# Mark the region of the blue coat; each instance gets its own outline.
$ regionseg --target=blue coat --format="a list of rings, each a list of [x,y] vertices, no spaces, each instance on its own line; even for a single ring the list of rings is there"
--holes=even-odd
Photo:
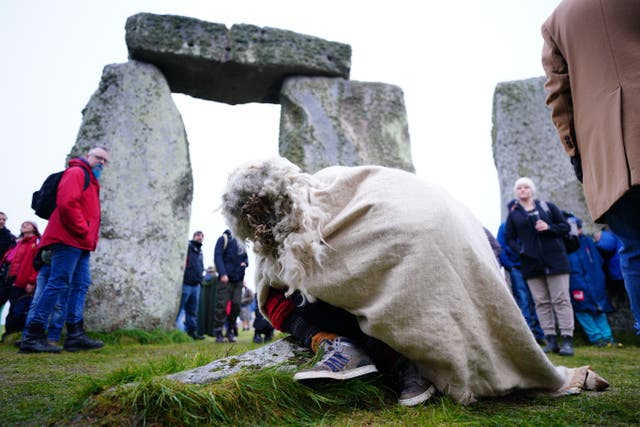
[[[574,311],[594,313],[603,312],[611,312],[614,310],[609,300],[606,290],[606,284],[605,275],[603,269],[604,261],[600,255],[592,239],[583,235],[579,235],[580,247],[574,252],[569,255],[569,259],[571,267],[570,280],[570,290],[572,303]]]
[[[616,235],[610,231],[602,229],[600,238],[596,245],[601,254],[606,261],[606,273],[611,280],[623,280],[620,262],[619,252],[622,246],[622,242],[618,239]]]
[[[183,283],[191,285],[201,284],[203,279],[203,274],[204,268],[202,250],[202,243],[191,240],[188,245],[187,258],[184,273]]]
[[[503,222],[500,226],[497,235],[497,240],[501,246],[502,250],[499,255],[499,259],[500,263],[507,271],[511,271],[512,268],[515,267],[519,269],[520,265],[519,257],[508,245],[506,239],[506,222]]]
[[[227,244],[225,249],[225,237],[221,236],[217,241],[214,252],[214,262],[219,278],[226,275],[228,276],[230,282],[240,282],[244,280],[245,270],[248,265],[248,259],[246,251],[238,245],[237,240],[232,236],[230,230],[225,230]],[[240,265],[244,262],[244,266]]]

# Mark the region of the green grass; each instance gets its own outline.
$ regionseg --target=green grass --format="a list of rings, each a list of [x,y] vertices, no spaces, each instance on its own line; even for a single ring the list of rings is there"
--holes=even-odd
[[[212,338],[195,342],[182,333],[174,331],[117,331],[110,334],[95,334],[108,343],[103,349],[90,352],[21,355],[11,343],[18,337],[13,336],[0,346],[0,426],[22,425],[144,425],[163,426],[186,425],[263,426],[299,425],[314,426],[421,426],[426,425],[459,426],[561,426],[572,425],[623,426],[640,424],[640,348],[636,339],[623,349],[598,349],[588,346],[578,346],[574,357],[568,358],[552,355],[553,363],[574,366],[589,364],[612,383],[610,389],[601,393],[592,392],[561,398],[527,394],[517,394],[501,398],[485,399],[465,408],[442,396],[433,397],[427,405],[414,408],[399,407],[395,402],[396,397],[382,375],[341,383],[320,384],[311,388],[293,382],[289,373],[273,369],[241,373],[208,385],[181,384],[164,379],[164,375],[200,366],[216,359],[259,347],[251,342],[251,334],[243,331],[237,344],[215,344]]]

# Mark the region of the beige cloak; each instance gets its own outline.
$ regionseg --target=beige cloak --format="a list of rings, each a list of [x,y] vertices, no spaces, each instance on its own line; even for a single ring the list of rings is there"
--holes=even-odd
[[[223,212],[235,236],[252,239],[252,231],[240,213],[240,207],[250,194],[257,194],[272,210],[269,221],[277,248],[275,252],[256,241],[257,265],[256,285],[260,303],[264,304],[269,286],[300,291],[311,300],[316,298],[347,310],[357,316],[362,330],[387,344],[416,363],[424,375],[442,392],[465,405],[480,397],[503,395],[517,389],[559,390],[568,385],[573,370],[553,366],[535,341],[509,291],[481,225],[470,211],[441,188],[404,171],[375,166],[355,167],[331,167],[308,176],[283,158],[265,162],[245,165],[231,175],[223,200]]]

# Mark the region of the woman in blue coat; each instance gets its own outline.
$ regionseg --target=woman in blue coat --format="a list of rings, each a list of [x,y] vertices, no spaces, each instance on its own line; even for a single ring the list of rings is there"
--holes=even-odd
[[[582,221],[578,218],[569,218],[575,221],[578,228],[580,245],[578,249],[569,255],[571,269],[570,280],[570,286],[571,300],[576,318],[582,327],[590,342],[600,347],[617,345],[613,339],[606,313],[614,311],[606,292],[606,279],[603,269],[604,261],[592,239],[582,234]]]

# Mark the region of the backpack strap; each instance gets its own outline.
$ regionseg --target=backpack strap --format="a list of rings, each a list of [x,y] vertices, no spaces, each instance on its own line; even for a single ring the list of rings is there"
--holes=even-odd
[[[547,214],[551,215],[551,212],[547,202],[543,200],[540,201],[540,205]]]
[[[79,165],[75,165],[70,167],[79,167],[83,170],[84,174],[84,180],[83,191],[87,189],[89,187],[90,183],[90,179],[89,172],[83,167]]]

